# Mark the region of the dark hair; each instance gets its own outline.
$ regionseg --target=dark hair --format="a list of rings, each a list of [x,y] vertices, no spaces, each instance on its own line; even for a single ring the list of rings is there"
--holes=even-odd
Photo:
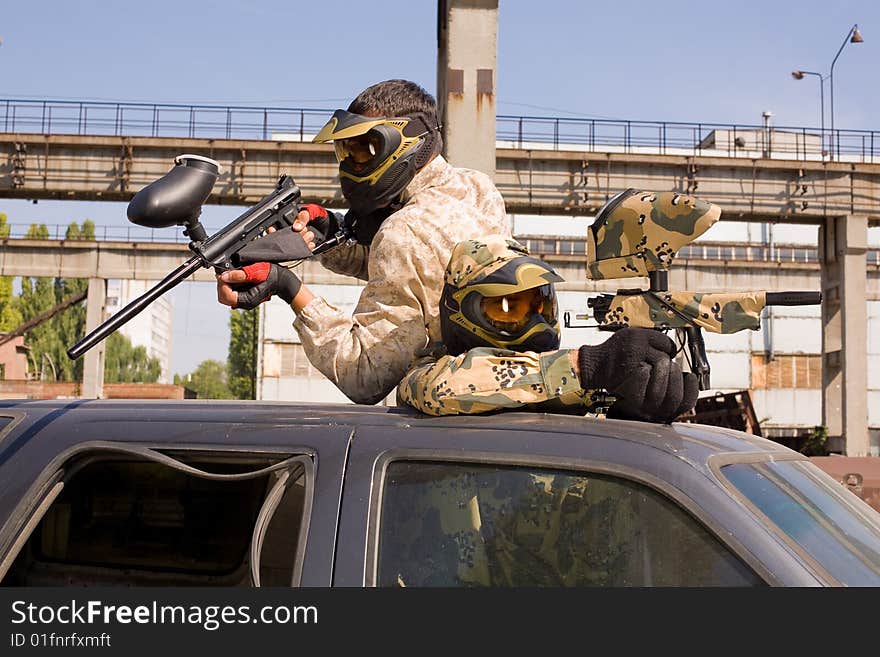
[[[349,112],[360,114],[369,114],[389,117],[410,115],[416,113],[422,113],[426,115],[429,121],[433,121],[434,125],[438,125],[436,100],[425,89],[413,82],[400,79],[393,79],[374,84],[363,91],[352,101],[348,108]]]

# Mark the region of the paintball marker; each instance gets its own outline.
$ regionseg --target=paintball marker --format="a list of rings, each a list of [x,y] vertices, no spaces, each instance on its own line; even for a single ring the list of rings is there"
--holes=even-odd
[[[668,271],[679,249],[697,238],[718,221],[721,211],[718,206],[686,195],[673,192],[655,193],[629,189],[611,199],[599,212],[588,232],[587,247],[587,276],[594,281],[647,275],[650,289],[621,289],[615,294],[601,294],[586,301],[600,330],[614,331],[629,326],[676,331],[678,344],[684,348],[690,371],[698,377],[700,391],[710,388],[710,370],[701,329],[723,334],[730,334],[746,329],[757,330],[760,326],[760,315],[766,305],[812,305],[821,303],[821,292],[768,292],[764,291],[711,293],[668,290]],[[572,325],[567,312],[564,317],[565,327],[580,327]],[[576,315],[576,319],[588,319],[589,315]]]
[[[310,250],[298,233],[282,229],[292,226],[299,210],[300,190],[289,175],[281,176],[274,190],[214,235],[208,236],[199,219],[202,206],[207,199],[220,173],[220,163],[200,155],[184,154],[174,158],[175,166],[167,173],[135,194],[128,206],[127,215],[130,222],[152,228],[159,228],[182,225],[184,234],[190,238],[189,248],[195,255],[175,269],[150,290],[134,300],[67,350],[70,359],[76,359],[145,309],[150,303],[202,267],[213,268],[217,273],[257,261],[282,262],[298,260],[322,253],[350,239],[353,231],[345,222],[337,221],[334,235],[327,235],[332,225],[329,220],[310,223],[318,244],[314,251]],[[270,227],[278,230],[263,237]]]

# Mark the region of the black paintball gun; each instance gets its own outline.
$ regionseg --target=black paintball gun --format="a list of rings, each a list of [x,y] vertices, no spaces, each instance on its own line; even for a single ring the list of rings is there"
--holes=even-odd
[[[174,158],[175,166],[163,176],[137,192],[128,205],[127,214],[129,221],[150,228],[161,228],[179,225],[184,227],[183,233],[190,238],[189,248],[195,254],[170,273],[155,286],[134,300],[67,350],[70,359],[76,359],[141,312],[154,300],[178,284],[200,268],[213,268],[218,273],[256,261],[285,262],[299,260],[317,255],[352,239],[352,228],[343,221],[313,220],[309,225],[316,236],[316,248],[312,252],[299,234],[285,228],[292,226],[299,210],[300,189],[289,175],[281,175],[274,190],[222,229],[209,237],[199,219],[202,207],[209,196],[220,173],[220,164],[210,158],[184,153]]]
[[[668,271],[679,249],[704,233],[720,218],[721,211],[718,206],[687,195],[671,192],[655,193],[628,189],[610,200],[599,212],[587,235],[587,277],[596,281],[647,275],[649,282],[649,289],[622,289],[613,294],[601,294],[586,301],[600,330],[616,331],[627,326],[650,328],[664,331],[675,330],[677,342],[685,351],[690,371],[698,377],[700,391],[710,389],[710,370],[701,329],[723,334],[731,334],[745,329],[758,330],[763,307],[775,305],[813,305],[821,303],[821,292],[769,292],[763,291],[710,293],[687,291],[668,291]],[[564,317],[565,327],[581,327],[572,324],[567,312]],[[588,319],[589,315],[579,315],[575,319]]]

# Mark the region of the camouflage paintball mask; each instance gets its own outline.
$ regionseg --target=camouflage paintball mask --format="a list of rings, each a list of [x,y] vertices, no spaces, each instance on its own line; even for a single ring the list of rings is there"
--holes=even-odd
[[[587,235],[587,276],[593,280],[646,276],[651,271],[668,269],[678,250],[704,233],[720,218],[721,211],[719,206],[676,192],[648,192],[630,188],[622,192],[610,200],[599,212]]]
[[[558,349],[560,336],[556,296],[553,284],[564,280],[544,262],[530,256],[527,249],[515,241],[499,236],[492,236],[479,240],[466,240],[455,245],[445,273],[445,283],[441,298],[440,311],[442,339],[450,355],[458,355],[474,347],[487,346],[513,350],[542,352]]]

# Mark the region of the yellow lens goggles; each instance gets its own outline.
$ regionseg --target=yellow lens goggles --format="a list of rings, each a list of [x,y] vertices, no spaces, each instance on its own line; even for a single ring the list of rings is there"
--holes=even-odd
[[[556,299],[550,284],[514,293],[499,296],[483,297],[480,302],[480,308],[485,318],[493,327],[508,333],[516,333],[524,329],[531,321],[535,314],[541,314],[547,322],[553,325],[556,321],[557,315]]]

